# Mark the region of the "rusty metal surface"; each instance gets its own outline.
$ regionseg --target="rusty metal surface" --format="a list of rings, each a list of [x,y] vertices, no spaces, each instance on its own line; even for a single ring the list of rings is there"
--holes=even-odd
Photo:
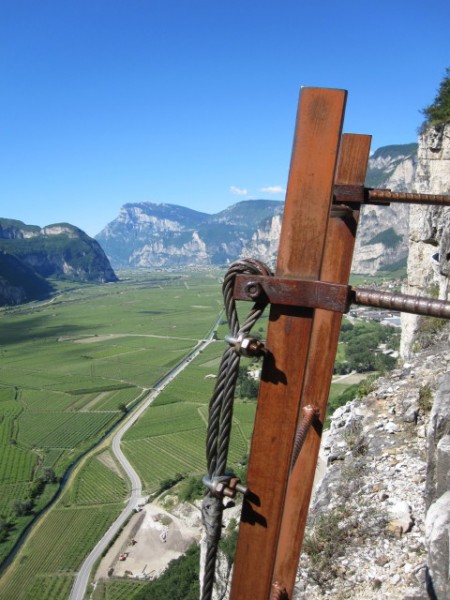
[[[361,288],[353,288],[347,285],[314,280],[294,279],[261,276],[237,275],[232,296],[237,300],[251,301],[264,299],[272,304],[296,307],[300,309],[313,308],[343,313],[347,312],[350,304],[364,305],[420,315],[450,319],[450,302],[425,297],[406,295]],[[256,346],[262,343],[255,340],[254,345],[256,354]]]
[[[270,598],[270,600],[289,600],[287,592],[284,586],[278,582],[274,582],[272,585],[272,592]]]
[[[249,300],[266,299],[272,304],[277,304],[307,308],[320,308],[345,313],[348,308],[350,291],[349,286],[320,281],[290,279],[278,277],[266,277],[260,276],[254,277],[246,275],[237,275],[233,295],[236,300]]]
[[[402,203],[414,203],[428,205],[433,205],[450,206],[450,195],[422,194],[414,193],[392,192],[390,190],[374,189],[369,189],[367,199],[365,203],[377,202]]]
[[[450,319],[450,302],[442,300],[416,296],[391,293],[362,288],[352,288],[352,303],[359,305],[363,305],[388,309],[398,311],[411,313],[419,315]]]
[[[365,188],[364,185],[335,184],[333,194],[333,201],[337,204],[378,204],[401,203],[414,203],[426,205],[433,205],[450,206],[450,195],[434,194],[426,194],[399,192],[393,192],[388,189],[377,189]]]
[[[274,581],[282,582],[288,592],[288,599],[292,597],[315,474],[321,439],[321,429],[320,424],[324,422],[341,322],[341,314],[319,309],[315,311],[311,343],[301,398],[301,405],[313,404],[320,409],[319,425],[310,428],[300,453],[290,475],[286,497],[274,571]],[[349,277],[359,214],[356,210],[342,218],[330,218],[324,256],[320,274],[320,279],[347,285]],[[336,184],[362,185],[365,177],[370,148],[370,136],[356,135],[343,135],[336,178]]]
[[[244,499],[230,596],[231,600],[268,600],[272,590],[272,579],[295,432],[300,409],[299,401],[311,338],[313,310],[274,305],[270,309],[268,333],[266,344],[267,354],[264,360],[247,476],[248,493]],[[313,88],[302,88],[280,241],[276,277],[319,279],[332,197],[332,191],[346,96],[344,91]]]

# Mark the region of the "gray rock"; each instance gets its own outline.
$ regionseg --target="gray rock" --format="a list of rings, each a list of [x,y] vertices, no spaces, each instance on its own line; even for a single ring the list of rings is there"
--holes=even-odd
[[[429,422],[427,435],[428,457],[426,500],[427,508],[437,497],[437,447],[441,439],[445,436],[450,434],[450,373],[448,373],[441,379],[439,387],[434,400]]]
[[[450,598],[449,559],[450,515],[450,491],[448,491],[432,504],[427,514],[425,525],[426,543],[428,551],[428,566],[430,575],[433,585],[434,591],[438,600],[445,600]]]
[[[437,445],[436,458],[436,492],[437,496],[440,496],[450,489],[450,435],[446,435],[440,439]]]

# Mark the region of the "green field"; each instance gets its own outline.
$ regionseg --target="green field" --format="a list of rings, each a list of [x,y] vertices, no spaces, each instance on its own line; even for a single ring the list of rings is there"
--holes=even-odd
[[[73,484],[65,491],[57,505],[34,531],[26,545],[18,555],[17,568],[9,570],[1,581],[0,597],[7,598],[34,600],[60,600],[68,597],[73,581],[73,577],[81,562],[107,529],[112,521],[121,511],[128,494],[129,486],[108,450],[103,450],[90,457],[83,466]]]
[[[49,302],[35,303],[0,310],[0,516],[7,521],[8,534],[0,546],[0,562],[5,558],[23,529],[51,498],[57,489],[57,483],[43,481],[45,472],[51,470],[52,476],[61,477],[69,465],[90,448],[124,416],[124,412],[129,409],[208,334],[221,311],[219,274],[168,275],[144,273],[130,281],[104,285],[62,286],[59,295]],[[92,475],[82,482],[77,478],[71,487],[70,496],[66,493],[37,530],[50,539],[57,519],[61,539],[63,531],[91,529],[88,508],[95,507],[100,529],[107,526],[120,507],[112,509],[108,503],[120,493],[126,495],[127,483],[119,478],[107,485],[105,481],[106,466],[97,461],[90,465]],[[53,579],[53,567],[49,562],[50,577],[40,568],[38,581],[22,564],[33,565],[34,547],[31,541],[26,543],[27,559],[21,558],[19,569],[10,569],[0,583],[0,598],[3,594],[4,581],[26,580],[24,591],[9,597],[60,597],[72,578],[65,576],[58,582]],[[81,539],[69,569],[75,569],[98,536],[98,532]],[[67,571],[65,553],[60,550],[54,553],[47,551],[55,562],[55,572]],[[190,458],[184,463],[188,471],[193,463]],[[32,590],[51,590],[36,594]],[[182,442],[174,440],[174,447]],[[199,456],[203,444],[199,442]],[[73,544],[66,540],[68,549]]]
[[[220,273],[176,274],[153,274],[144,272],[128,280],[114,284],[65,287],[53,301],[0,310],[1,345],[0,353],[0,514],[9,524],[7,539],[0,545],[0,562],[6,556],[23,529],[53,496],[59,484],[42,480],[49,471],[57,477],[62,476],[69,465],[95,445],[123,416],[210,332],[222,311]],[[33,531],[14,563],[0,581],[0,598],[56,600],[67,598],[75,573],[81,562],[121,510],[128,493],[128,485],[107,449],[90,455],[52,509]],[[215,340],[157,397],[153,404],[123,438],[122,448],[142,478],[144,492],[155,493],[169,479],[192,474],[201,476],[206,472],[205,441],[209,404],[225,343]],[[238,470],[248,454],[256,402],[238,398],[235,403],[228,467]],[[128,585],[108,585],[107,598],[131,598]],[[17,503],[31,501],[25,514],[17,514]],[[268,320],[264,317],[255,329],[263,333]],[[222,324],[218,330],[219,338],[228,331]]]

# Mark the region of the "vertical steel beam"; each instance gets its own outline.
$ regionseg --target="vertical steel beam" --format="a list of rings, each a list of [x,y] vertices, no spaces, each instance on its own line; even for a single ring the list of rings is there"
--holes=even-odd
[[[278,545],[273,581],[286,590],[288,598],[292,598],[293,591],[318,457],[322,425],[324,421],[341,325],[341,314],[325,310],[317,309],[314,315],[309,353],[301,399],[301,406],[312,405],[319,409],[319,417],[316,428],[311,427],[289,479]],[[351,211],[343,218],[331,217],[328,228],[324,255],[320,275],[320,280],[347,285],[349,279],[359,213],[355,211]],[[336,177],[336,184],[364,185],[370,148],[370,136],[356,135],[344,135],[342,140]]]
[[[244,500],[230,596],[231,600],[268,600],[270,593],[277,546],[296,426],[300,409],[300,398],[312,334],[313,310],[273,305],[270,310],[267,340],[268,355],[264,360],[248,469],[247,482],[250,491]],[[303,88],[300,98],[276,272],[279,277],[301,277],[315,279],[320,277],[328,226],[334,179],[346,99],[346,91],[315,88]]]

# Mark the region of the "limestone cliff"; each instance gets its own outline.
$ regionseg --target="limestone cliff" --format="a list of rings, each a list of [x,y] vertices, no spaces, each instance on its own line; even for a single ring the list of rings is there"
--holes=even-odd
[[[176,205],[151,203],[127,204],[122,208],[118,217],[104,228],[96,237],[115,266],[120,267],[143,267],[174,268],[193,266],[224,265],[239,257],[248,241],[262,223],[281,212],[284,205],[280,201],[260,200],[247,200],[233,205],[227,209],[212,215]]]
[[[405,293],[416,295],[434,295],[445,300],[448,296],[448,287],[450,248],[450,208],[412,205],[410,210],[409,233],[408,282],[404,289]],[[418,193],[450,194],[450,124],[429,129],[422,133],[419,139],[418,161],[412,190]],[[416,316],[403,314],[402,319],[402,336],[401,353],[404,358],[410,356],[414,342],[420,334],[420,327],[424,320]]]
[[[352,273],[374,274],[380,270],[395,270],[405,265],[408,252],[408,220],[409,206],[402,204],[393,204],[389,206],[366,205],[362,208],[352,267]],[[416,162],[417,144],[412,144],[397,146],[389,146],[378,149],[369,159],[366,186],[387,189],[394,191],[410,191],[416,168]]]

